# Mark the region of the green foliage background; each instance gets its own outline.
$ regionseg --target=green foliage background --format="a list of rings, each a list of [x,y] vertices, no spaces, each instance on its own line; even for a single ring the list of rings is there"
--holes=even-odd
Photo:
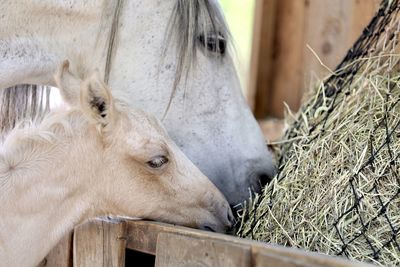
[[[255,4],[255,0],[220,0],[220,4],[221,4],[227,21],[234,39],[234,44],[236,51],[237,55],[236,60],[236,64],[239,74],[243,90],[246,91],[251,53],[252,41],[253,25]]]

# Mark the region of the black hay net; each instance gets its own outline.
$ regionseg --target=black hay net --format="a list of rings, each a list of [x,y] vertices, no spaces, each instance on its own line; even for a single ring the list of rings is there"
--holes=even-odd
[[[329,254],[370,261],[384,265],[400,265],[400,224],[398,219],[393,219],[396,214],[400,214],[400,175],[400,158],[399,150],[393,148],[400,144],[400,117],[392,115],[400,109],[400,75],[394,75],[391,80],[387,82],[387,94],[381,96],[387,100],[382,107],[383,111],[376,119],[368,138],[367,154],[356,168],[348,167],[356,170],[348,175],[342,192],[346,192],[350,205],[345,209],[338,209],[334,219],[326,224],[327,232],[336,237],[340,241],[332,245],[332,249],[321,251]],[[254,200],[243,213],[242,220],[238,235],[270,242],[279,242],[272,238],[267,238],[259,233],[262,227],[264,232],[274,231],[278,228],[282,228],[288,240],[284,245],[298,245],[294,240],[299,234],[286,227],[279,218],[271,217],[273,208],[280,200],[275,194],[283,180],[288,181],[297,168],[287,170],[289,160],[291,168],[305,163],[300,161],[298,156],[294,156],[295,147],[299,145],[299,133],[307,128],[309,138],[306,142],[311,145],[325,133],[327,121],[332,121],[342,107],[347,95],[353,94],[352,85],[365,70],[371,71],[375,69],[367,66],[371,62],[366,58],[375,58],[375,62],[379,61],[380,73],[387,71],[392,73],[396,69],[400,74],[400,63],[387,55],[398,54],[398,36],[400,29],[400,0],[383,0],[377,13],[331,76],[323,82],[324,90],[318,91],[313,100],[305,103],[301,109],[302,118],[309,118],[294,120],[285,134],[284,141],[279,147],[278,165],[279,171],[274,182],[266,187],[264,194]],[[383,158],[387,163],[377,177],[370,177],[376,174],[376,162]],[[385,234],[374,239],[372,231],[377,231],[377,225],[385,225]],[[395,183],[388,185],[383,182],[388,175],[395,178]],[[354,244],[362,242],[366,244],[358,251],[354,249]],[[357,224],[356,230],[347,231],[347,224]],[[374,206],[367,206],[365,200],[367,196],[374,202]],[[327,107],[322,110],[323,115],[315,119],[315,114],[322,107]],[[388,251],[395,256],[382,257]],[[270,222],[274,220],[280,222],[278,227]],[[375,216],[366,215],[366,209]],[[385,136],[381,138],[374,138],[378,135]],[[370,179],[368,183],[360,182]],[[315,245],[316,249],[311,250],[318,250],[319,245]],[[359,257],[355,254],[364,255]]]

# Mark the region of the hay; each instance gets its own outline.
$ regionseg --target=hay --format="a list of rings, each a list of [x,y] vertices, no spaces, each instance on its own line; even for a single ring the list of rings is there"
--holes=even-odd
[[[363,36],[349,53],[352,57],[346,57],[335,73],[312,93],[299,114],[288,118],[291,125],[283,140],[279,144],[281,162],[279,174],[265,189],[263,195],[257,196],[243,212],[241,225],[237,233],[240,236],[329,254],[346,256],[351,259],[366,261],[389,266],[400,265],[400,75],[400,54],[395,53],[398,30],[398,1],[384,1],[378,19],[368,30],[378,33],[375,37]]]

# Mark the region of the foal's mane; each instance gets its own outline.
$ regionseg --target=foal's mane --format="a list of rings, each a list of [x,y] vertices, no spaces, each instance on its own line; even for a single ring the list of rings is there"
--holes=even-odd
[[[200,47],[199,37],[201,34],[206,41],[207,36],[220,33],[227,41],[230,36],[224,17],[217,3],[217,0],[176,0],[176,1],[168,26],[165,39],[164,56],[168,49],[174,48],[171,46],[172,40],[176,40],[177,58],[176,72],[171,95],[167,109],[168,110],[175,92],[182,80],[186,83],[189,72],[196,65],[196,57],[197,51]],[[40,120],[49,110],[49,87],[33,85],[19,85],[0,90],[0,138],[16,126],[19,120],[34,118]],[[218,53],[209,52],[208,57],[219,57]],[[207,49],[203,50],[207,53]]]
[[[68,110],[66,109],[55,110],[50,113],[41,121],[31,121],[25,120],[19,121],[16,125],[3,140],[0,141],[0,146],[7,146],[11,143],[14,143],[23,140],[28,140],[34,142],[43,142],[49,144],[54,144],[62,139],[79,135],[84,132],[86,132],[90,124],[79,108],[73,108]]]
[[[4,140],[0,140],[0,189],[4,186],[12,175],[24,173],[28,169],[33,169],[22,167],[29,165],[36,165],[31,162],[48,161],[52,160],[50,152],[54,149],[59,142],[70,142],[71,139],[87,131],[90,124],[83,114],[81,110],[74,108],[70,110],[64,110],[54,111],[44,118],[40,123],[36,122],[19,122],[7,135]]]

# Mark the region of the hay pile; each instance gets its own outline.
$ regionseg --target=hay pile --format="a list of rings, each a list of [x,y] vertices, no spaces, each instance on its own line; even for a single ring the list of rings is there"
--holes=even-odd
[[[334,74],[327,80],[318,86],[297,116],[288,116],[291,125],[280,145],[280,170],[278,175],[265,189],[263,195],[256,197],[243,213],[241,225],[237,233],[240,236],[335,255],[347,256],[348,258],[390,266],[400,266],[400,71],[400,54],[395,53],[399,24],[398,13],[400,8],[398,1],[383,1],[382,8],[377,20],[368,29],[372,34],[361,37]]]

